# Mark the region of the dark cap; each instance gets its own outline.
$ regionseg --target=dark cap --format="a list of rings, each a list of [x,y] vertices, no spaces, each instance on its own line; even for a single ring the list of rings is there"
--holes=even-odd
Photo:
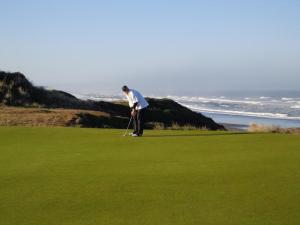
[[[122,88],[122,91],[125,92],[129,90],[129,89],[125,84]]]

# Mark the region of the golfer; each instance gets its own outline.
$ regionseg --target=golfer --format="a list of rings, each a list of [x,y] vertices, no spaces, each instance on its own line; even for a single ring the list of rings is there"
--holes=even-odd
[[[142,136],[143,134],[144,122],[144,118],[145,110],[149,105],[147,101],[145,99],[138,91],[131,89],[130,90],[127,86],[123,86],[122,89],[126,96],[129,104],[129,106],[131,109],[131,115],[133,119],[134,125],[134,131],[131,135],[131,136],[136,137]]]

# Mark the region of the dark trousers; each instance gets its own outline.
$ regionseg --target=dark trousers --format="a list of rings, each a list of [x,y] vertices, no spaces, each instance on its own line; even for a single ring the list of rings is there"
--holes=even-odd
[[[133,117],[134,131],[133,133],[139,135],[143,135],[144,123],[144,119],[145,109],[140,109],[142,110],[138,110],[135,116]]]

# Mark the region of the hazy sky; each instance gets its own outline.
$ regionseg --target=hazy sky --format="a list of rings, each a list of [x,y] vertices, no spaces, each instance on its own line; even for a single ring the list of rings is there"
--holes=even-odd
[[[84,0],[80,1],[46,0],[0,0],[0,69],[7,71],[21,71],[36,84],[74,91],[105,93],[118,93],[122,84],[127,84],[149,94],[199,93],[225,90],[300,89],[300,0],[202,0],[193,1],[189,0],[175,1],[154,0],[148,1],[139,0],[101,1]]]

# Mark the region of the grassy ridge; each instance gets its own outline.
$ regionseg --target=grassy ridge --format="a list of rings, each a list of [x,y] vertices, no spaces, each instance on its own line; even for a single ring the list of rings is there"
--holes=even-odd
[[[279,134],[236,134],[220,132],[180,131],[147,131],[145,138],[122,137],[122,130],[81,129],[66,128],[0,128],[0,224],[7,225],[14,224],[23,225],[79,225],[109,224],[120,225],[178,225],[192,224],[215,225],[276,225],[294,225],[300,223],[300,171],[300,136]]]
[[[88,110],[64,109],[56,109],[34,108],[10,107],[0,106],[0,126],[41,126],[45,127],[56,126],[54,127],[63,126],[73,126],[80,125],[78,122],[82,114],[88,114],[99,117],[109,117],[109,114],[101,112]]]

